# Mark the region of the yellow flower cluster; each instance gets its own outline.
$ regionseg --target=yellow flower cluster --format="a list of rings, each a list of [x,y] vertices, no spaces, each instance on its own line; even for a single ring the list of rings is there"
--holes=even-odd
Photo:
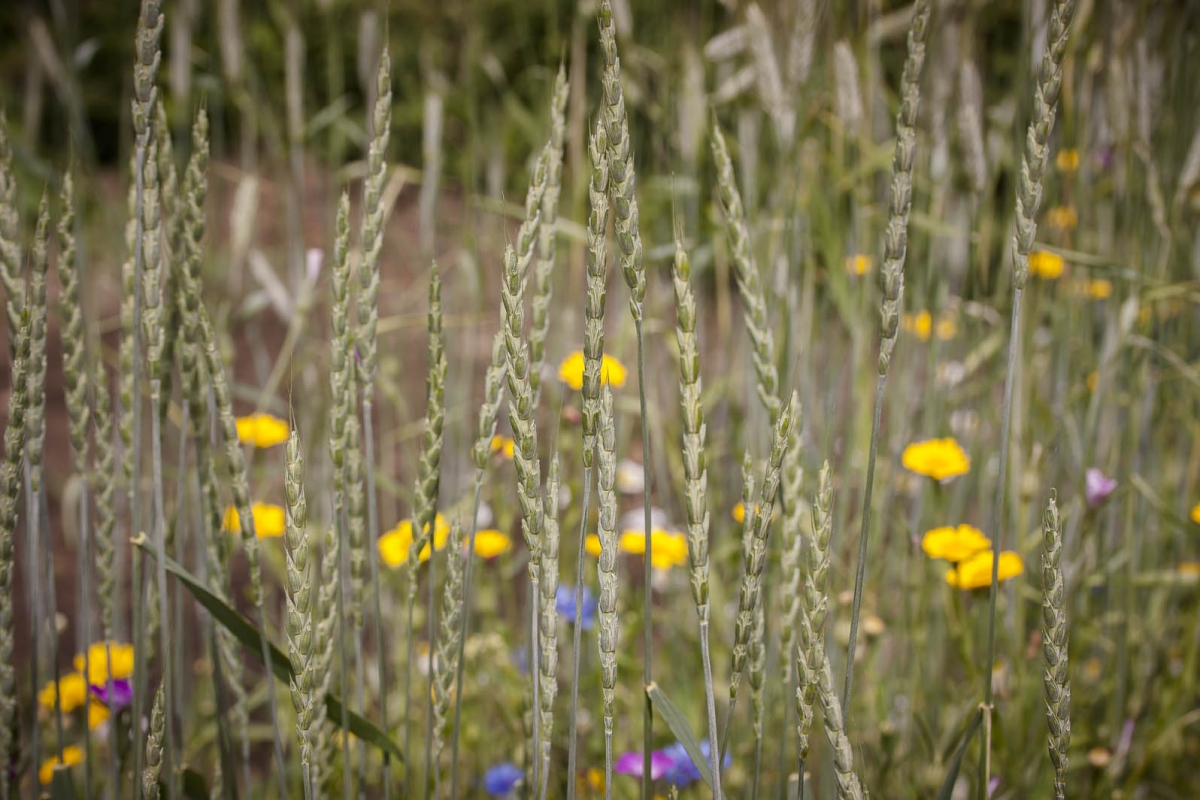
[[[74,745],[63,746],[61,762],[57,755],[46,760],[40,765],[38,773],[40,784],[47,785],[52,782],[55,768],[61,764],[66,767],[71,767],[82,763],[84,759],[84,753],[80,748]]]
[[[961,524],[956,527],[946,526],[935,528],[926,532],[922,540],[922,550],[931,558],[948,561],[955,564],[966,561],[972,557],[991,548],[991,541],[978,528],[965,524]]]
[[[1046,280],[1053,280],[1058,278],[1064,273],[1065,263],[1062,257],[1056,254],[1041,250],[1035,250],[1030,253],[1028,260],[1029,271],[1036,277]]]
[[[1074,207],[1070,206],[1059,206],[1048,209],[1046,219],[1049,228],[1062,230],[1074,230],[1078,224],[1078,215]]]
[[[688,555],[686,534],[678,532],[668,532],[662,529],[651,529],[651,563],[653,568],[664,570],[687,563]],[[623,532],[618,540],[618,550],[627,554],[642,555],[645,551],[645,536],[643,531],[630,529]],[[601,544],[598,536],[590,533],[585,540],[585,551],[590,555],[598,558],[601,553]]]
[[[946,573],[945,580],[951,587],[963,590],[970,590],[990,587],[993,567],[994,551],[987,550],[960,563]],[[998,581],[1002,582],[1022,574],[1024,570],[1023,560],[1016,552],[1004,551],[999,554]]]
[[[581,390],[583,386],[585,359],[582,351],[575,351],[562,361],[559,368],[559,379],[574,390]],[[601,363],[601,382],[617,388],[621,387],[625,384],[628,373],[626,367],[614,357],[604,354]]]
[[[514,457],[514,452],[515,444],[513,438],[498,434],[492,437],[489,446],[490,452],[494,455],[498,455],[507,460],[512,460]]]
[[[902,454],[902,462],[904,467],[913,472],[940,481],[967,473],[970,468],[970,458],[954,438],[943,438],[923,441],[907,445]]]
[[[410,549],[413,543],[413,525],[410,519],[400,521],[393,529],[380,537],[378,543],[380,557],[388,567],[395,568],[407,563]],[[450,527],[443,515],[437,514],[434,525],[433,546],[439,550],[444,548],[449,538]],[[419,554],[419,562],[427,561],[430,556],[430,546],[428,542]]]
[[[48,711],[53,711],[57,701],[63,713],[68,714],[87,704],[88,729],[94,729],[107,720],[110,712],[108,708],[90,696],[90,685],[105,687],[111,674],[112,680],[128,680],[132,676],[134,668],[134,651],[132,645],[118,642],[97,642],[89,646],[85,660],[84,654],[77,654],[73,661],[74,671],[60,677],[57,682],[51,680],[38,693],[38,704]],[[109,670],[108,655],[111,649],[113,667]]]
[[[957,332],[957,326],[953,316],[946,314],[939,315],[935,327],[933,318],[930,312],[925,309],[916,313],[905,313],[902,318],[902,326],[906,332],[912,333],[922,342],[927,342],[935,332],[938,339],[944,342],[953,338]]]
[[[286,421],[268,414],[255,414],[237,418],[236,423],[239,441],[244,444],[249,444],[256,448],[264,449],[279,445],[287,441],[289,434],[289,429]]]
[[[280,537],[286,532],[286,513],[284,508],[278,505],[259,502],[254,502],[251,508],[255,535],[258,539],[275,538]],[[232,533],[241,533],[240,519],[236,507],[228,505],[225,510],[223,523],[225,528]]]
[[[510,537],[494,528],[476,531],[474,553],[485,559],[491,559],[508,552],[511,548],[512,544]]]
[[[857,254],[846,257],[844,264],[844,268],[847,273],[854,276],[860,277],[865,275],[871,271],[873,267],[873,260],[871,256],[863,254]]]

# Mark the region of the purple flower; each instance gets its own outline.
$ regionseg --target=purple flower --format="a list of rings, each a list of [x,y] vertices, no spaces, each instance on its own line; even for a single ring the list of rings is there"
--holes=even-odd
[[[1106,477],[1098,468],[1090,468],[1086,470],[1085,483],[1085,495],[1088,506],[1092,508],[1098,508],[1115,489],[1118,483],[1115,479]]]
[[[682,743],[677,742],[659,751],[672,759],[673,765],[663,776],[668,782],[680,788],[684,788],[701,780],[701,774],[695,763],[688,754]],[[705,739],[698,744],[711,769],[712,760],[709,741]],[[732,757],[728,752],[723,763],[723,768],[728,768],[732,763]]]
[[[639,777],[643,776],[643,754],[639,751],[631,751],[621,755],[614,765],[614,769],[616,773]],[[651,779],[657,780],[663,777],[675,765],[670,756],[660,750],[651,752]]]
[[[558,614],[573,623],[575,618],[576,610],[576,599],[574,587],[559,586],[556,593],[556,609]],[[585,630],[591,630],[595,625],[598,608],[598,601],[590,589],[585,586],[582,592],[582,600],[581,627]]]
[[[503,798],[511,795],[524,778],[524,773],[521,768],[510,762],[503,762],[488,769],[483,776],[483,788],[489,796]]]
[[[107,685],[90,685],[91,692],[99,702],[105,705],[112,712],[118,711],[130,705],[133,693],[131,683],[127,680],[115,678],[112,682],[112,695],[110,699]]]

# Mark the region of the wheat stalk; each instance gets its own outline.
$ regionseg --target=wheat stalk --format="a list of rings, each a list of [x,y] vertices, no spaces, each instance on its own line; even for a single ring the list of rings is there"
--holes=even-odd
[[[598,604],[599,618],[599,631],[598,644],[601,668],[604,715],[605,753],[605,800],[612,800],[613,756],[613,741],[615,710],[615,696],[618,668],[616,655],[619,633],[619,620],[617,610],[618,575],[617,570],[617,516],[618,508],[615,487],[616,474],[615,429],[611,388],[606,384],[602,389],[599,421],[600,443],[598,450],[598,522],[597,529],[601,547],[598,565],[600,592]]]
[[[1056,800],[1064,800],[1066,793],[1066,776],[1069,766],[1068,753],[1071,734],[1071,689],[1068,674],[1068,644],[1069,630],[1065,600],[1064,576],[1061,564],[1062,548],[1062,533],[1056,495],[1052,490],[1043,520],[1043,545],[1042,568],[1043,587],[1042,614],[1043,619],[1042,640],[1047,725],[1049,729],[1048,750],[1055,774],[1054,783]]]
[[[1075,5],[1074,0],[1056,0],[1052,10],[1047,40],[1034,91],[1034,111],[1028,127],[1017,189],[1013,235],[1011,245],[1013,264],[1013,293],[1002,416],[997,483],[991,530],[1002,533],[1008,458],[1011,436],[1011,413],[1020,339],[1020,309],[1023,290],[1028,277],[1028,259],[1036,234],[1036,218],[1042,195],[1042,178],[1050,155],[1049,138],[1054,128],[1057,104],[1062,85],[1063,67]],[[993,558],[989,596],[987,654],[983,672],[984,755],[981,760],[976,798],[984,799],[990,772],[991,729],[993,697],[992,670],[995,658],[996,612],[999,577],[999,558]],[[996,543],[997,553],[1003,549],[1003,540]]]
[[[793,690],[795,678],[793,654],[797,652],[796,631],[802,595],[803,577],[803,536],[801,515],[803,506],[801,499],[803,476],[800,455],[800,425],[793,428],[787,452],[784,457],[781,496],[784,501],[783,521],[781,530],[782,546],[780,558],[783,584],[781,588],[783,614],[780,652],[781,656],[780,678],[785,699]],[[786,744],[789,716],[786,709],[782,715],[783,727],[780,739],[784,759],[788,749]]]
[[[865,580],[874,478],[884,391],[891,359],[897,338],[904,291],[904,267],[907,251],[907,232],[912,193],[912,174],[916,143],[915,127],[920,97],[919,80],[925,57],[925,41],[929,26],[930,0],[917,0],[907,38],[907,54],[901,84],[901,102],[896,118],[896,136],[888,219],[884,234],[884,257],[880,277],[883,294],[880,311],[880,347],[871,440],[864,489],[858,554],[852,604],[846,672],[841,705],[848,715],[851,702],[856,645],[863,587]]]
[[[447,577],[443,588],[442,611],[433,686],[435,790],[432,797],[440,798],[440,771],[437,767],[444,746],[450,700],[457,671],[462,638],[465,634],[461,624],[463,609],[463,580],[465,565],[474,555],[465,549],[461,524],[456,520],[452,525],[447,545],[450,549],[447,559]]]
[[[541,679],[539,703],[542,733],[542,767],[540,797],[545,798],[547,792],[553,729],[553,709],[558,690],[557,677],[558,666],[557,595],[559,580],[559,558],[560,530],[558,521],[559,475],[560,468],[558,455],[555,451],[550,458],[543,497],[543,531],[541,547],[540,624],[539,635]]]
[[[17,187],[13,166],[7,119],[4,111],[0,108],[0,279],[5,291],[5,310],[8,327],[8,340],[10,348],[10,358],[15,358],[17,335],[25,290],[22,272]]]
[[[832,530],[832,508],[833,496],[831,470],[826,459],[819,474],[817,492],[814,499],[812,515],[812,534],[803,576],[804,592],[803,602],[798,611],[798,632],[796,652],[797,675],[796,702],[797,712],[798,772],[800,784],[800,796],[803,797],[805,764],[810,750],[809,736],[811,731],[818,679],[817,671],[820,667],[825,638],[825,627],[828,605],[828,575],[830,560],[830,542]]]
[[[145,766],[142,776],[142,791],[147,800],[158,800],[160,793],[159,782],[164,760],[163,744],[165,721],[164,688],[160,685],[155,694],[153,703],[148,735],[146,742],[146,757]]]
[[[316,795],[312,780],[312,726],[314,709],[313,634],[310,606],[311,591],[307,523],[307,507],[304,483],[304,461],[297,433],[293,429],[287,442],[285,489],[287,505],[286,530],[287,606],[286,627],[289,657],[293,674],[290,683],[291,698],[297,719],[296,724],[299,738],[304,792],[306,800],[314,800]]]

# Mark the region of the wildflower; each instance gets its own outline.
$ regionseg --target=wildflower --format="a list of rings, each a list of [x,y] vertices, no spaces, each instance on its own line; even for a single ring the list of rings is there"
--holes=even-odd
[[[504,459],[508,460],[512,460],[514,456],[514,440],[510,437],[498,434],[493,436],[490,442],[490,451],[493,455],[498,454]]]
[[[935,332],[939,340],[946,341],[953,338],[957,332],[957,327],[953,318],[947,315],[939,316],[935,326],[933,318],[929,311],[923,310],[914,314],[903,314],[902,325],[905,331],[912,333],[922,342],[928,341]]]
[[[682,743],[677,742],[664,748],[660,752],[671,758],[673,765],[664,775],[665,780],[679,788],[684,788],[701,780],[700,772],[695,763],[684,747]],[[712,760],[710,742],[705,739],[699,742],[700,750],[711,768]],[[724,769],[732,765],[732,755],[727,753],[723,763]]]
[[[1191,509],[1190,516],[1193,522],[1200,524],[1200,502]]]
[[[103,704],[93,699],[88,705],[87,714],[87,724],[89,730],[94,730],[104,724],[109,718],[111,714],[110,710]]]
[[[77,672],[73,672],[60,678],[57,682],[53,681],[48,682],[38,694],[38,701],[41,706],[49,710],[53,710],[57,699],[63,713],[69,713],[82,706],[87,700],[87,685],[83,675]]]
[[[1177,567],[1177,571],[1179,575],[1185,578],[1193,580],[1200,579],[1200,561],[1181,562]]]
[[[963,590],[983,588],[990,586],[993,566],[994,552],[989,550],[978,554],[961,563],[946,573],[945,580],[950,586]],[[1024,570],[1023,561],[1017,553],[1010,551],[1004,551],[999,555],[998,580],[1002,581],[1021,575]]]
[[[585,361],[582,351],[574,351],[559,366],[559,378],[571,388],[575,390],[582,390]],[[604,353],[601,363],[601,384],[607,383],[618,388],[625,384],[627,375],[627,369],[620,361]]]
[[[1111,297],[1113,290],[1113,285],[1111,281],[1106,279],[1089,279],[1084,282],[1083,289],[1083,293],[1089,298],[1095,300],[1103,300]]]
[[[260,539],[281,537],[284,533],[286,514],[284,508],[278,505],[259,502],[254,502],[251,508],[256,538]],[[233,506],[228,506],[225,511],[224,520],[224,527],[232,533],[241,533],[240,521],[237,509]]]
[[[622,754],[613,765],[614,772],[641,778],[643,774],[643,755],[641,751],[633,751]],[[651,780],[660,780],[675,764],[671,757],[661,750],[651,752]]]
[[[489,768],[485,773],[483,779],[483,787],[488,796],[493,797],[504,798],[512,796],[517,788],[522,782],[524,778],[524,771],[512,762],[503,762]]]
[[[114,681],[124,681],[132,677],[134,666],[134,652],[132,644],[114,642],[97,642],[90,645],[87,654],[87,683],[94,687],[107,684],[110,673]],[[76,671],[83,674],[85,666],[84,654],[78,654],[74,657],[73,664]],[[108,659],[110,651],[112,660],[110,671]]]
[[[1086,381],[1089,391],[1095,392],[1098,382],[1099,376],[1098,371],[1093,371],[1087,375]]]
[[[845,271],[849,274],[860,277],[870,272],[873,266],[873,260],[871,256],[862,254],[856,254],[846,258],[844,264]]]
[[[1102,471],[1096,468],[1088,468],[1085,474],[1085,495],[1088,506],[1092,508],[1098,508],[1103,502],[1115,489],[1117,485],[1117,481],[1104,475]]]
[[[653,568],[666,570],[673,566],[684,564],[687,560],[687,539],[683,533],[672,533],[659,529],[653,529],[651,533],[651,563]],[[643,554],[645,550],[645,536],[643,531],[633,530],[625,530],[619,540],[619,549],[629,554]]]
[[[644,468],[641,464],[630,459],[623,459],[617,463],[616,480],[616,485],[619,492],[629,495],[642,494],[645,483],[645,473]]]
[[[589,534],[586,536],[584,546],[587,553],[592,556],[598,558],[602,551],[601,543],[598,535],[594,534]]]
[[[508,552],[511,548],[511,539],[506,534],[494,529],[476,531],[474,553],[485,559],[490,559]]]
[[[80,764],[84,759],[84,753],[79,747],[71,745],[62,748],[61,761],[57,755],[45,760],[39,768],[38,774],[40,783],[46,786],[52,782],[55,768],[60,765],[71,767]]]
[[[104,706],[111,710],[119,710],[130,705],[133,693],[132,685],[128,679],[113,679],[112,684],[112,697],[109,696],[107,682],[103,685],[91,684],[90,690],[94,699]]]
[[[918,474],[940,481],[967,473],[970,468],[970,458],[954,438],[942,438],[918,442],[908,445],[902,453],[902,462],[905,468]]]
[[[1030,272],[1037,277],[1047,280],[1053,280],[1058,278],[1063,274],[1065,263],[1062,257],[1056,254],[1041,250],[1035,250],[1029,255],[1028,264]]]
[[[603,770],[596,768],[590,768],[586,770],[581,782],[584,789],[596,793],[602,793],[605,789],[605,775]]]
[[[745,519],[745,509],[742,503],[738,502],[731,510],[731,515],[736,522],[740,523],[744,523]],[[776,519],[775,518],[774,508],[772,514],[772,520]],[[755,510],[759,509],[757,503],[755,506]]]
[[[1056,166],[1059,171],[1066,174],[1074,173],[1078,169],[1079,163],[1079,154],[1077,149],[1073,148],[1066,148],[1059,151],[1056,156]]]
[[[412,522],[409,518],[401,521],[392,530],[380,536],[378,543],[380,558],[390,567],[395,568],[407,562],[410,548],[413,543]],[[439,550],[445,546],[450,534],[450,527],[443,515],[437,514],[435,520],[433,538],[433,546]],[[428,542],[418,555],[421,562],[427,561],[430,556],[430,547]]]
[[[1055,229],[1066,230],[1073,230],[1077,227],[1078,221],[1078,216],[1076,210],[1071,206],[1057,206],[1048,210],[1046,219],[1048,227]]]
[[[961,524],[956,527],[945,526],[932,529],[926,532],[922,540],[922,550],[931,558],[957,563],[963,562],[978,554],[991,549],[991,541],[978,529],[968,524]]]
[[[249,444],[260,449],[266,449],[283,443],[287,441],[289,434],[288,426],[286,421],[268,414],[255,414],[237,418],[236,423],[239,441],[244,444]]]
[[[576,599],[574,587],[559,585],[556,594],[556,610],[558,614],[573,623],[576,612]],[[598,601],[588,586],[584,586],[582,591],[581,620],[581,629],[588,630],[593,628],[596,621],[598,606]]]

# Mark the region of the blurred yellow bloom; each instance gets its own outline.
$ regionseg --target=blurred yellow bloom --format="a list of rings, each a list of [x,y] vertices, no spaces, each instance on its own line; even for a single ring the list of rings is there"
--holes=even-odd
[[[1113,292],[1113,285],[1111,281],[1106,279],[1090,279],[1085,282],[1083,289],[1086,296],[1092,299],[1101,300],[1109,298]]]
[[[1089,391],[1095,392],[1098,383],[1099,376],[1098,371],[1093,371],[1087,375],[1086,381]]]
[[[250,444],[257,448],[269,448],[286,442],[289,436],[288,425],[286,421],[268,414],[256,414],[237,418],[236,423],[239,441],[244,444]]]
[[[938,340],[947,341],[953,338],[957,332],[957,326],[955,321],[952,317],[943,315],[938,321],[935,330]]]
[[[946,573],[945,580],[950,586],[963,590],[968,590],[989,587],[991,583],[994,553],[990,550],[978,554],[961,563]],[[1017,576],[1023,573],[1024,569],[1023,561],[1017,553],[1010,551],[1004,551],[999,555],[998,580],[1003,581]]]
[[[474,553],[485,559],[490,559],[505,553],[511,549],[512,542],[509,536],[497,530],[491,529],[476,531]]]
[[[115,680],[126,680],[132,677],[134,668],[134,649],[130,644],[113,641],[108,643],[104,642],[95,642],[88,647],[87,658],[88,684],[104,687],[109,678],[108,654],[111,649],[112,662],[111,677]],[[83,654],[77,654],[73,661],[75,670],[82,674],[85,668],[85,659]]]
[[[1195,523],[1200,524],[1200,504],[1196,504],[1191,510],[1190,514],[1191,518]]]
[[[847,273],[856,276],[862,276],[870,272],[873,266],[873,260],[871,256],[862,254],[856,254],[846,258],[844,264],[844,268]]]
[[[394,568],[407,563],[413,540],[411,519],[404,519],[399,522],[396,527],[379,538],[378,545],[380,556],[387,566]],[[440,550],[444,548],[450,533],[450,526],[442,514],[436,514],[432,545]],[[428,542],[419,553],[419,562],[425,562],[430,556],[430,547]]]
[[[1057,206],[1048,210],[1046,215],[1047,225],[1051,228],[1063,230],[1073,230],[1077,227],[1078,221],[1078,216],[1076,210],[1071,206]]]
[[[904,467],[913,472],[939,481],[967,473],[970,468],[970,459],[954,438],[942,438],[913,443],[907,446],[902,453],[902,462]]]
[[[1036,250],[1030,253],[1028,260],[1029,271],[1037,277],[1048,280],[1058,279],[1063,273],[1065,266],[1064,261],[1060,255],[1040,250]]]
[[[1194,579],[1200,579],[1200,561],[1181,562],[1177,568],[1177,572],[1182,576]]]
[[[602,551],[601,543],[598,535],[594,534],[588,534],[585,539],[585,551],[590,555],[597,558],[599,557]]]
[[[744,523],[745,519],[745,509],[742,503],[740,502],[734,505],[731,511],[731,515],[736,522],[740,523]],[[773,507],[772,512],[772,521],[777,517]],[[757,503],[755,507],[757,510]]]
[[[955,563],[959,563],[991,548],[991,541],[979,530],[971,525],[961,524],[956,527],[946,526],[935,528],[926,532],[922,540],[922,549],[930,558],[939,559]]]
[[[93,699],[88,705],[87,716],[87,722],[89,730],[94,730],[106,722],[110,715],[109,709],[105,705]]]
[[[85,704],[88,698],[88,686],[82,674],[75,672],[61,677],[57,682],[51,681],[38,693],[38,702],[44,708],[53,712],[57,696],[63,713],[69,713]]]
[[[1056,166],[1059,171],[1068,174],[1074,173],[1079,168],[1079,154],[1077,149],[1073,148],[1067,148],[1059,151],[1056,156]]]
[[[902,326],[904,330],[915,335],[922,342],[927,342],[935,331],[939,340],[945,341],[953,338],[957,332],[957,327],[953,318],[947,315],[941,315],[938,319],[935,327],[932,316],[929,311],[923,310],[914,314],[910,313],[904,314],[902,318]]]
[[[670,533],[660,529],[654,529],[651,533],[651,566],[656,569],[669,569],[670,567],[686,563],[688,556],[686,535],[679,533]],[[645,536],[643,531],[627,530],[619,538],[619,549],[627,553],[639,555],[645,553]]]
[[[559,366],[559,378],[572,389],[579,390],[583,387],[585,360],[582,351],[574,351]],[[620,388],[626,383],[627,369],[619,360],[604,353],[601,362],[601,383],[607,383],[614,387]]]
[[[255,536],[260,539],[281,537],[285,532],[286,524],[286,513],[284,508],[278,505],[259,502],[254,502],[251,507]],[[241,533],[240,519],[236,507],[232,506],[227,506],[225,511],[223,524],[227,530],[233,533]]]
[[[46,786],[52,782],[55,768],[60,764],[59,757],[56,755],[42,762],[39,768],[38,774],[40,783]],[[62,749],[62,765],[69,767],[80,764],[84,759],[84,752],[78,747],[71,744]]]
[[[509,437],[497,434],[493,436],[490,442],[490,452],[493,454],[500,454],[504,459],[512,460],[514,456],[514,440]]]

